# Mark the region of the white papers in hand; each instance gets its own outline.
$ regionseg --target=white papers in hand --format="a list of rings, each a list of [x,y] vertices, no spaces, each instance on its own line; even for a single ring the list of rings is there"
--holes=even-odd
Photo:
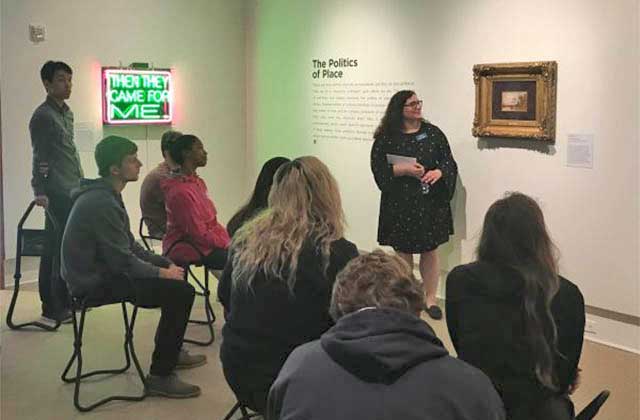
[[[412,157],[400,155],[391,154],[387,154],[387,163],[394,165],[404,163],[413,164],[417,163],[417,161],[416,157]]]

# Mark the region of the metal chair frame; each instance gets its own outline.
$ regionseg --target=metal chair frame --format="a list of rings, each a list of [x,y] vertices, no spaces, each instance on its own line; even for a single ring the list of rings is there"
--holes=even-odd
[[[32,201],[19,221],[17,229],[17,237],[16,258],[14,276],[14,288],[6,319],[7,326],[15,331],[27,327],[36,327],[48,331],[56,331],[62,323],[59,319],[52,325],[36,321],[21,323],[14,323],[13,316],[20,288],[20,281],[22,276],[21,269],[21,262],[22,256],[42,256],[46,245],[46,229],[24,229],[23,226],[36,204],[35,201]],[[59,235],[60,228],[58,222],[48,209],[44,209],[50,220],[57,235]],[[25,241],[25,236],[31,236],[31,241]],[[39,244],[33,245],[34,240]]]
[[[576,420],[590,420],[596,417],[598,412],[602,406],[606,402],[610,395],[610,390],[603,390],[576,416]]]
[[[80,390],[81,380],[90,377],[98,375],[107,375],[120,374],[125,372],[130,368],[132,359],[144,390],[145,380],[144,375],[135,351],[133,337],[133,331],[138,310],[138,306],[134,305],[130,323],[125,300],[109,303],[121,303],[125,332],[124,348],[125,356],[125,365],[121,368],[96,370],[85,373],[82,372],[83,363],[82,344],[82,339],[84,331],[86,313],[88,308],[107,305],[99,303],[95,304],[90,302],[87,298],[81,300],[76,299],[72,299],[72,314],[74,334],[74,351],[61,376],[62,380],[67,383],[74,383],[74,405],[76,409],[82,412],[87,412],[92,410],[99,406],[115,400],[126,401],[141,401],[147,396],[143,389],[143,394],[135,396],[115,395],[106,397],[88,405],[83,405],[80,401]],[[67,376],[74,362],[76,362],[76,375],[72,377]],[[80,310],[80,321],[77,320],[76,310]]]
[[[162,241],[163,237],[158,237],[151,235],[147,234],[146,235],[144,231],[145,217],[141,217],[139,225],[139,230],[138,228],[139,235],[146,249],[151,252],[155,252],[151,246],[148,241],[153,240]]]
[[[210,297],[211,293],[209,285],[210,272],[203,264],[204,256],[197,246],[187,239],[179,239],[170,245],[165,255],[169,254],[175,246],[181,243],[186,244],[195,250],[200,258],[198,262],[185,265],[185,282],[190,277],[197,284],[200,289],[197,293],[199,296],[203,296],[205,305],[205,312],[206,320],[201,320],[189,319],[189,323],[200,325],[206,325],[209,331],[209,338],[206,340],[200,340],[190,339],[186,337],[182,341],[201,346],[207,346],[213,343],[215,339],[215,335],[213,325],[216,319],[211,302]],[[192,265],[198,267],[204,267],[204,285],[194,274],[191,268]]]
[[[198,286],[200,290],[195,291],[197,295],[204,297],[205,305],[205,310],[206,320],[196,320],[190,319],[189,323],[200,325],[207,325],[209,332],[209,339],[203,341],[194,339],[184,338],[184,342],[202,346],[206,346],[212,344],[215,339],[215,335],[213,325],[216,319],[210,299],[211,292],[209,286],[209,272],[205,267],[204,274],[204,285],[194,274],[191,268],[192,263],[185,266],[185,281],[191,278]],[[161,238],[146,234],[144,230],[145,218],[141,217],[139,225],[139,235],[144,245],[150,252],[154,252],[148,241],[153,240],[163,240]],[[204,256],[197,246],[187,239],[181,239],[171,244],[165,255],[169,253],[177,244],[182,243],[186,244],[195,250],[199,256],[201,262]],[[203,263],[197,262],[192,265],[198,267],[202,267]]]
[[[249,420],[249,419],[261,416],[261,414],[253,412],[250,412],[250,409],[238,401],[226,415],[223,420],[230,420],[233,416],[238,410],[241,412],[242,416],[239,420]]]

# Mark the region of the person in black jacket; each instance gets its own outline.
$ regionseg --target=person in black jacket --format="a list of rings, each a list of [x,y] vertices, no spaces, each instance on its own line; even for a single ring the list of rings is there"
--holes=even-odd
[[[283,164],[290,162],[290,159],[283,157],[274,157],[265,162],[256,181],[253,193],[249,201],[241,208],[237,212],[227,223],[227,231],[230,237],[233,237],[238,230],[248,221],[256,215],[268,205],[268,197],[273,183],[273,179],[276,172]]]
[[[225,377],[240,402],[259,412],[263,413],[269,389],[289,354],[299,345],[316,339],[333,324],[328,312],[332,287],[337,273],[357,254],[356,246],[343,238],[344,218],[337,183],[325,165],[315,157],[307,156],[282,165],[276,173],[269,197],[269,206],[235,234],[230,250],[230,255],[218,287],[218,297],[224,308],[226,321],[222,331],[223,337],[220,354]]]
[[[399,257],[378,250],[353,259],[338,276],[333,290],[330,313],[338,322],[318,340],[300,346],[291,354],[273,385],[269,394],[267,420],[309,420],[394,419],[413,420],[495,420],[506,419],[501,400],[486,375],[476,368],[450,356],[429,325],[418,317],[425,304],[421,284],[415,279],[409,266]]]
[[[492,380],[504,402],[508,418],[512,420],[548,420],[573,418],[573,406],[567,395],[576,388],[585,320],[583,296],[575,285],[558,274],[558,264],[555,248],[547,232],[542,212],[535,200],[521,193],[510,193],[491,206],[486,215],[478,249],[478,261],[457,267],[448,275],[446,301],[447,323],[451,338],[459,357],[484,371]]]

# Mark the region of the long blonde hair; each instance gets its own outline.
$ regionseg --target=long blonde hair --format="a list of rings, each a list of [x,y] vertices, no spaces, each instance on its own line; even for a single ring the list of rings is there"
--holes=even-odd
[[[234,287],[250,287],[256,274],[260,271],[266,275],[286,282],[292,293],[294,289],[299,255],[306,242],[318,247],[322,257],[322,266],[325,272],[329,264],[330,244],[344,235],[345,221],[338,186],[326,165],[314,156],[304,156],[296,159],[280,167],[274,177],[273,185],[268,198],[269,206],[239,230],[234,237],[231,247],[233,258],[233,268],[232,281]]]

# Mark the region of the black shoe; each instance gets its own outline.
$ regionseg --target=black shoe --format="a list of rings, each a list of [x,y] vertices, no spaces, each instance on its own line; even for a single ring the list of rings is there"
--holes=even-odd
[[[68,324],[72,322],[72,312],[68,309],[63,310],[63,311],[55,313],[45,312],[42,313],[42,317],[49,321],[54,322],[59,322],[63,324]]]
[[[427,314],[434,320],[438,320],[442,319],[443,315],[442,310],[436,305],[430,305],[426,310]]]

